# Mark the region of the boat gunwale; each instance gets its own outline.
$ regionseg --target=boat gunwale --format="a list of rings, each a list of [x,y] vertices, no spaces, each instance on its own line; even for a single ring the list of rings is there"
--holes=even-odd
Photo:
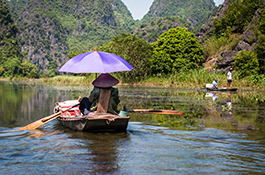
[[[235,88],[230,88],[232,89],[225,88],[221,89],[223,88],[219,89],[207,88],[206,89],[206,90],[211,91],[236,91],[239,89]]]
[[[117,119],[130,119],[130,116],[124,117],[122,117],[118,115],[109,114],[113,116],[99,117],[95,117],[95,115],[93,115],[82,117],[68,117],[60,116],[57,118],[58,120],[67,121],[74,121],[89,120],[99,120],[114,119],[112,118]]]

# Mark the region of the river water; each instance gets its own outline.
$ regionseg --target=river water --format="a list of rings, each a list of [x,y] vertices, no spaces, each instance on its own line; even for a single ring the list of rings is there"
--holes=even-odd
[[[33,131],[12,131],[46,116],[51,115],[55,102],[76,99],[80,96],[88,96],[93,87],[58,86],[42,85],[31,83],[7,82],[0,82],[0,174],[32,175],[39,174],[81,174],[160,174],[265,174],[265,125],[264,98],[265,92],[259,91],[247,91],[239,90],[235,93],[213,93],[202,90],[195,90],[164,88],[118,86],[121,101],[119,108],[125,105],[129,109],[171,109],[183,111],[187,114],[181,116],[148,114],[130,113],[131,118],[126,132],[112,133],[99,133],[77,132],[62,127],[56,119]]]

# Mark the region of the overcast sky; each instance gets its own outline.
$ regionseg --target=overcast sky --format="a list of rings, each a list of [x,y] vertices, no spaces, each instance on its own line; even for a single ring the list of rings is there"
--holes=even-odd
[[[135,20],[138,19],[140,20],[148,11],[154,0],[122,0],[132,14],[132,16]],[[218,6],[224,2],[224,0],[214,0],[214,1],[216,5],[217,6]]]

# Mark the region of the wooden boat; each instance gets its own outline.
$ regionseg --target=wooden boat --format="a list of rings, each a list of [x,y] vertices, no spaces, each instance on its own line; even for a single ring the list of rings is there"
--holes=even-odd
[[[75,116],[71,117],[67,116],[59,116],[57,119],[64,127],[69,128],[73,130],[80,131],[126,131],[130,117],[129,116],[125,117],[117,116],[119,115],[107,114],[92,114],[94,115],[80,116],[81,117]]]
[[[130,117],[126,115],[124,118],[124,116],[120,116],[115,114],[107,113],[108,105],[108,101],[110,101],[105,99],[109,99],[110,92],[108,89],[104,89],[106,90],[101,89],[97,110],[96,112],[92,112],[87,115],[83,115],[80,111],[78,106],[75,107],[61,114],[57,119],[64,127],[69,128],[73,130],[80,131],[125,131],[127,128]],[[59,103],[57,103],[57,105],[54,110],[54,112],[62,111],[74,105],[80,103],[76,100],[69,100]],[[101,96],[101,94],[104,94],[106,96]]]
[[[225,88],[218,88],[220,89],[212,88],[206,88],[206,90],[211,91],[237,91],[237,88],[232,88],[231,89]]]

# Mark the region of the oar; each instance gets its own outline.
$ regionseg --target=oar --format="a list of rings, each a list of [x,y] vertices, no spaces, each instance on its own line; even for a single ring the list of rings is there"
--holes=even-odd
[[[79,105],[80,104],[76,104],[76,105],[70,107],[66,109],[51,115],[38,120],[21,128],[16,130],[17,131],[28,130],[32,130],[36,129],[41,126],[55,119],[61,115],[62,113],[66,112],[71,109]]]
[[[182,111],[171,110],[167,110],[151,109],[134,109],[126,111],[128,112],[132,112],[143,113],[158,114],[162,114],[175,115],[182,115],[186,114]]]

